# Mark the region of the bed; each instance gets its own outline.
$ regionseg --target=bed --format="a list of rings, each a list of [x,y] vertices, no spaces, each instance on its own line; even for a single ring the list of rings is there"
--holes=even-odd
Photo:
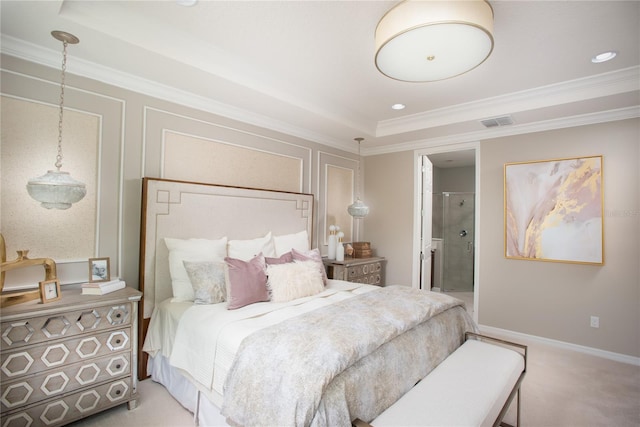
[[[143,178],[140,278],[140,289],[144,294],[140,316],[140,371],[160,383],[184,406],[193,413],[196,425],[290,425],[323,426],[349,425],[356,418],[369,422],[397,400],[464,342],[465,331],[477,331],[474,323],[466,311],[463,302],[445,295],[401,286],[380,287],[327,279],[320,255],[314,244],[314,195],[147,178]]]

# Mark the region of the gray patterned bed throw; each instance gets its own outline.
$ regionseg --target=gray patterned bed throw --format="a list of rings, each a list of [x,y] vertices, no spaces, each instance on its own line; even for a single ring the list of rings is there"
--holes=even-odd
[[[225,383],[222,413],[231,425],[244,426],[349,426],[353,418],[371,420],[389,406],[463,343],[464,331],[475,331],[476,327],[460,300],[444,295],[401,286],[389,286],[372,291],[302,315],[267,328],[244,339]]]

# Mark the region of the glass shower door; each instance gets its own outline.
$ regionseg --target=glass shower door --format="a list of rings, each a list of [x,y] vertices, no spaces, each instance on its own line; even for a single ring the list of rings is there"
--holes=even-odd
[[[474,235],[475,197],[474,193],[458,193],[444,192],[443,197],[443,234],[444,246],[442,291],[473,291],[474,269]]]

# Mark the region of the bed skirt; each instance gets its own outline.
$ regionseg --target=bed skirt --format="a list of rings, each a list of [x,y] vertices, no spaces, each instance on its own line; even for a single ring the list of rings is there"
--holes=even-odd
[[[168,359],[159,354],[154,357],[149,357],[147,368],[147,372],[153,381],[162,384],[172,396],[176,400],[186,409],[194,415],[194,426],[221,427],[229,427],[224,418],[220,413],[220,409],[205,396],[198,389],[192,382],[177,369],[171,366]]]

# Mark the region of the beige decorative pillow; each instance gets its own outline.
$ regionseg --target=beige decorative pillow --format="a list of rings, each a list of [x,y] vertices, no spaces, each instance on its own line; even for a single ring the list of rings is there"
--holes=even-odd
[[[324,290],[324,285],[322,276],[317,266],[317,262],[312,260],[296,261],[284,264],[277,264],[267,265],[267,285],[271,298],[271,302],[285,302],[300,298],[317,294]]]
[[[183,261],[186,270],[194,292],[194,302],[197,304],[214,304],[226,301],[225,262],[197,262]]]

